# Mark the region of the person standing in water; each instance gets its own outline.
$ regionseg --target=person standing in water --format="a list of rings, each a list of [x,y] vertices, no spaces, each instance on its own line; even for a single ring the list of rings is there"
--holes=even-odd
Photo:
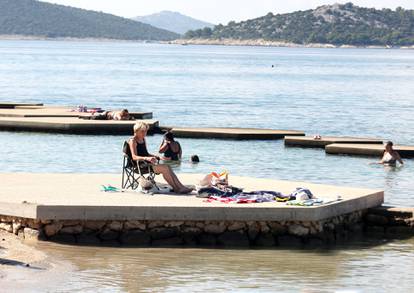
[[[163,153],[164,155],[163,159],[165,160],[178,161],[181,159],[182,155],[182,150],[180,145],[178,141],[175,141],[173,133],[169,132],[165,133],[164,138],[159,148],[159,153]]]
[[[391,166],[396,166],[397,160],[400,164],[404,164],[399,154],[396,150],[393,149],[393,143],[390,141],[388,141],[385,146],[385,149],[382,157],[379,163],[380,164]]]

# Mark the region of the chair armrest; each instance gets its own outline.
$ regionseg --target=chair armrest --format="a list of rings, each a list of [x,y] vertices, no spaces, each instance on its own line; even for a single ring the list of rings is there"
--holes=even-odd
[[[145,160],[139,159],[141,160],[135,160],[136,164],[137,165],[139,169],[147,169],[147,168],[149,169],[154,165],[149,162]]]

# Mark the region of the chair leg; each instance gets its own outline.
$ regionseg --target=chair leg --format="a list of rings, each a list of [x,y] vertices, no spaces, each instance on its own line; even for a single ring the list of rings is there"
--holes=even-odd
[[[130,187],[134,190],[138,188],[139,186],[139,180],[140,176],[136,177],[136,172],[132,172],[132,187]]]
[[[123,163],[122,178],[121,185],[122,189],[125,189],[125,185],[126,185],[124,181],[125,173],[125,158],[124,156]]]

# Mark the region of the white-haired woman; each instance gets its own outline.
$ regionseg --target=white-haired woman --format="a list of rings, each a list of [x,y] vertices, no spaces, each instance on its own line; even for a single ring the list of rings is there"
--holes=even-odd
[[[158,174],[162,174],[167,183],[173,188],[174,192],[185,194],[191,192],[192,190],[181,183],[169,165],[157,165],[158,160],[157,156],[150,154],[147,149],[145,137],[146,137],[149,127],[146,123],[139,121],[134,126],[134,136],[128,140],[133,160],[143,160],[149,163],[153,164],[153,170]]]

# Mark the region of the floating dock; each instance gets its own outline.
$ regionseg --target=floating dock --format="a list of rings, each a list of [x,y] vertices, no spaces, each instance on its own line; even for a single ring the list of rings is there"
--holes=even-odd
[[[135,121],[131,120],[127,121],[103,120],[90,120],[80,119],[76,117],[38,117],[34,118],[18,117],[0,117],[0,130],[7,131],[19,131],[42,132],[56,133],[75,134],[87,134],[85,135],[95,134],[132,135]],[[151,132],[158,128],[158,120],[141,120],[149,124]]]
[[[331,144],[326,146],[325,149],[326,153],[331,154],[344,154],[351,155],[372,156],[381,157],[384,151],[384,146],[379,144],[342,144],[337,143]],[[407,146],[395,145],[393,148],[399,153],[402,158],[414,158],[414,146]]]
[[[249,190],[273,190],[288,194],[300,186],[309,188],[316,197],[323,199],[326,203],[319,206],[292,206],[279,202],[237,204],[233,203],[208,202],[203,198],[197,198],[194,193],[190,195],[158,194],[148,195],[133,191],[117,192],[101,192],[101,184],[120,185],[120,175],[106,174],[21,174],[0,174],[0,180],[5,183],[0,190],[0,228],[19,235],[23,238],[100,245],[107,243],[137,246],[168,246],[172,245],[209,246],[221,245],[238,246],[263,246],[292,245],[292,241],[299,245],[315,241],[319,244],[336,242],[345,234],[344,227],[359,227],[365,210],[382,205],[384,198],[384,191],[296,182],[281,181],[231,176],[230,180],[233,185]],[[196,174],[178,174],[179,179],[186,184],[195,184],[205,176]],[[355,231],[347,235],[352,236]]]
[[[223,139],[248,140],[270,140],[281,139],[288,135],[293,136],[303,136],[306,134],[302,131],[288,130],[260,129],[252,128],[206,128],[172,127],[166,127],[162,126],[164,127],[160,127],[163,131],[170,130],[176,137],[185,138],[203,138],[208,139],[212,138]]]
[[[362,144],[375,144],[382,145],[383,141],[384,140],[372,138],[344,137],[328,136],[322,136],[320,140],[310,136],[302,136],[304,137],[296,136],[285,136],[284,141],[286,146],[312,147],[313,148],[323,148],[328,145],[335,143],[348,144],[348,143],[355,144],[355,143]]]

